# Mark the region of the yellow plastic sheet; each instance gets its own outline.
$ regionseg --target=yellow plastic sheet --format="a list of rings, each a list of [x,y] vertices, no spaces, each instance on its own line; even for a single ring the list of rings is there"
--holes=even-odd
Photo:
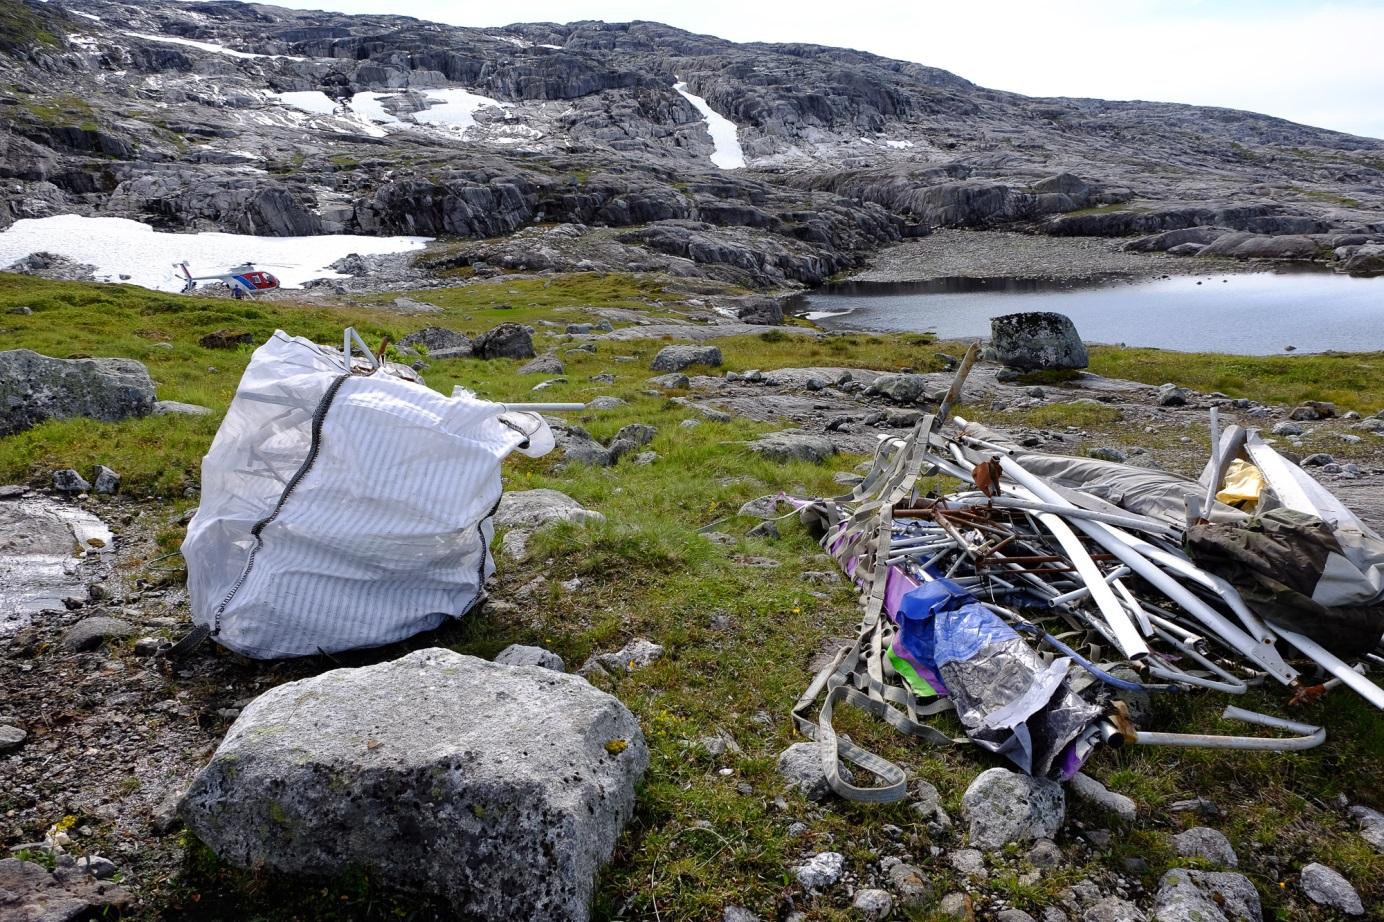
[[[1239,459],[1231,461],[1222,488],[1216,495],[1217,501],[1246,510],[1252,510],[1258,503],[1265,485],[1264,477],[1255,465]]]

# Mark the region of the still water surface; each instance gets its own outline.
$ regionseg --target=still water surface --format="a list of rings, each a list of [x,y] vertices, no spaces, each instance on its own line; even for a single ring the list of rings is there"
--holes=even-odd
[[[1384,350],[1384,278],[1354,278],[1322,270],[1141,279],[1086,280],[949,278],[925,282],[885,283],[852,282],[828,287],[804,296],[798,309],[826,329],[932,331],[942,338],[988,337],[991,317],[1019,311],[1055,311],[1070,316],[1085,341],[1190,351],[1211,351],[1241,354],[1278,354],[1290,346],[1301,352]]]

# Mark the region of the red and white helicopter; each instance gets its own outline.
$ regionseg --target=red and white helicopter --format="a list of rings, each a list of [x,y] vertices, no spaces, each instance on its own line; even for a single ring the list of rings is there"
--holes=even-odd
[[[224,273],[205,276],[192,276],[187,263],[183,262],[174,265],[181,270],[186,282],[181,292],[186,293],[194,291],[200,282],[219,282],[230,289],[237,300],[279,288],[280,284],[278,279],[270,273],[256,269],[251,262],[227,269]]]

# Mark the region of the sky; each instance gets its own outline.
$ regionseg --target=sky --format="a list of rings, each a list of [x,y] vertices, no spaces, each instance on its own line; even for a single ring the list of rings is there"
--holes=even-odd
[[[1384,0],[1313,2],[1306,0],[940,0],[685,0],[679,3],[631,0],[524,0],[487,4],[439,0],[268,0],[283,6],[351,12],[395,13],[464,26],[497,26],[514,22],[646,19],[737,41],[807,42],[848,47],[943,68],[983,86],[1038,96],[1078,96],[1179,102],[1247,109],[1332,129],[1384,139]]]

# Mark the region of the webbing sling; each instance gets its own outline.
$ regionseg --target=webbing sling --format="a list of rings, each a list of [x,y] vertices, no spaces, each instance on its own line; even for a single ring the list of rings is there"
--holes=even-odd
[[[943,697],[921,704],[909,684],[900,681],[887,656],[895,630],[888,618],[882,617],[889,571],[888,560],[895,504],[911,495],[922,468],[935,418],[927,415],[886,461],[887,442],[881,445],[868,476],[852,493],[809,508],[825,517],[829,526],[821,542],[845,570],[851,559],[857,560],[856,574],[870,572],[862,587],[863,616],[855,643],[842,649],[815,677],[791,710],[799,731],[818,742],[825,777],[833,791],[849,801],[891,802],[907,796],[907,780],[904,771],[892,762],[837,736],[832,723],[835,705],[846,702],[879,717],[903,733],[937,746],[969,741],[952,738],[918,719],[951,710],[952,703]],[[878,776],[884,784],[865,788],[845,781],[839,774],[840,759]],[[810,715],[814,703],[824,692],[826,697],[814,721]],[[850,506],[851,514],[842,520],[839,509]],[[874,529],[869,528],[871,518],[877,519]]]

